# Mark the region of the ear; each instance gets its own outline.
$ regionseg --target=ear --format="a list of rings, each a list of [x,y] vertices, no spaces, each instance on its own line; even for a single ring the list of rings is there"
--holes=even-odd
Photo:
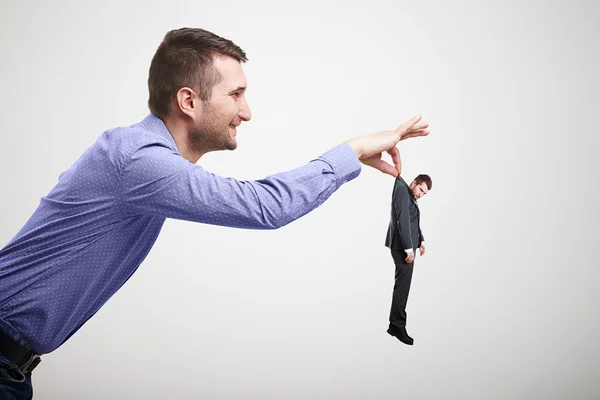
[[[188,87],[183,87],[178,90],[175,98],[176,104],[176,108],[181,112],[186,115],[195,120],[197,116],[198,111],[202,111],[202,103],[199,97],[196,92]]]

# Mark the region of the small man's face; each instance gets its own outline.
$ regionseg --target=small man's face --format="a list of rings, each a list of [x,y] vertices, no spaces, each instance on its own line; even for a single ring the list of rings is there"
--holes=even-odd
[[[429,192],[429,190],[426,183],[424,182],[419,183],[421,184],[417,184],[416,181],[413,181],[410,186],[411,191],[415,199],[419,199],[425,195]]]

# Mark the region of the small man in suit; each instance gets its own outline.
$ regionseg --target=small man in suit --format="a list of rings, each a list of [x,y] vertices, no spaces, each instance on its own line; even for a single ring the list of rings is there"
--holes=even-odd
[[[391,217],[386,239],[385,245],[390,248],[395,267],[395,282],[389,321],[388,333],[407,345],[413,345],[414,341],[408,334],[406,330],[406,321],[407,317],[406,308],[412,276],[416,249],[420,249],[420,256],[425,256],[425,240],[420,225],[420,212],[417,201],[428,193],[432,186],[432,180],[428,175],[424,174],[419,175],[408,185],[400,175],[401,171],[401,161],[398,165],[398,175],[395,181],[392,196]]]

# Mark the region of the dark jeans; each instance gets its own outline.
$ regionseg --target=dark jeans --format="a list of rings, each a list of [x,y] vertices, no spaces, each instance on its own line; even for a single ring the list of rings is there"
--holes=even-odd
[[[392,303],[389,320],[390,324],[399,327],[406,326],[407,315],[406,308],[412,277],[414,261],[409,264],[405,262],[406,255],[406,251],[391,250],[392,257],[395,265],[395,283],[393,291]],[[416,257],[416,249],[414,253]]]
[[[33,351],[29,360],[25,364],[20,366],[8,360],[0,350],[0,400],[24,400],[33,398],[33,391],[31,377],[31,372],[25,373],[22,372],[23,367],[28,365],[31,361],[33,357]],[[0,331],[15,341],[30,350],[30,347],[20,333],[4,320],[0,319]]]

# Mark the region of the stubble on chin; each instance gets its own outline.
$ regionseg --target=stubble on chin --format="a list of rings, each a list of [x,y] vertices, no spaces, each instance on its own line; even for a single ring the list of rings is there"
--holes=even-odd
[[[220,129],[198,129],[189,133],[188,137],[189,145],[194,151],[202,154],[213,151],[228,150],[235,150],[237,147],[237,142],[234,137],[232,137],[228,126]]]
[[[188,136],[189,145],[194,151],[203,154],[212,151],[229,150],[233,150],[237,148],[237,142],[235,136],[233,136],[230,130],[230,121],[225,121],[224,118],[213,110],[210,104],[205,104],[203,110],[204,116],[203,120]]]

